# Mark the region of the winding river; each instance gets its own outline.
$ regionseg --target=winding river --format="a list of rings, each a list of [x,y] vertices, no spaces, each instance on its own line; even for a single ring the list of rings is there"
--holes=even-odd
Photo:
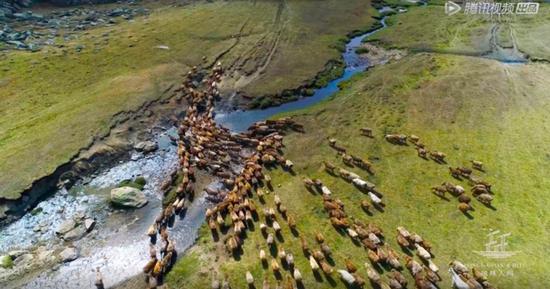
[[[161,194],[158,189],[162,181],[177,163],[176,145],[169,140],[169,135],[174,133],[174,129],[157,133],[158,151],[148,155],[134,153],[129,161],[120,163],[85,180],[68,191],[60,190],[37,206],[41,212],[32,214],[28,213],[16,222],[0,229],[0,255],[6,252],[17,250],[32,257],[32,264],[50,264],[53,252],[57,252],[66,246],[55,234],[55,229],[65,220],[72,218],[76,215],[85,215],[95,218],[97,225],[89,234],[72,244],[79,249],[79,258],[71,262],[36,269],[28,267],[24,278],[6,279],[9,275],[0,273],[0,284],[4,282],[3,288],[94,288],[95,274],[94,269],[99,267],[104,277],[105,287],[111,287],[140,274],[143,265],[148,259],[148,238],[145,234],[148,225],[152,223],[161,208]],[[341,77],[330,82],[327,86],[316,90],[313,96],[263,110],[256,110],[225,112],[218,112],[215,119],[220,124],[236,132],[243,131],[254,122],[266,119],[276,114],[308,107],[338,92],[340,83],[365,70],[371,65],[367,59],[358,55],[356,50],[365,38],[387,26],[382,18],[380,28],[351,39],[347,44],[343,57],[345,64],[345,72]],[[108,201],[110,189],[121,181],[136,176],[144,176],[148,182],[144,189],[150,203],[144,208],[132,211],[120,211],[110,208]],[[193,244],[204,219],[205,211],[211,204],[202,197],[197,197],[189,207],[185,216],[177,219],[169,234],[176,242],[178,252],[183,252]],[[15,266],[25,268],[25,264]]]

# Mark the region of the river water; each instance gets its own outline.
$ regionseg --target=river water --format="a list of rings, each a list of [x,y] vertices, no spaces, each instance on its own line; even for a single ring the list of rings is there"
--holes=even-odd
[[[177,164],[176,146],[169,141],[169,134],[174,134],[174,128],[158,134],[159,150],[146,156],[138,153],[133,154],[130,160],[118,164],[73,187],[70,191],[60,190],[37,206],[41,212],[36,214],[28,213],[16,222],[0,229],[0,255],[13,250],[22,250],[31,252],[34,260],[31,264],[50,264],[40,258],[35,248],[40,247],[40,252],[50,252],[54,255],[67,245],[55,235],[56,228],[65,220],[78,215],[85,215],[94,218],[97,224],[91,232],[80,240],[70,243],[79,249],[79,258],[71,262],[32,269],[21,278],[10,280],[6,279],[12,272],[0,268],[0,288],[56,288],[94,288],[95,268],[101,269],[106,287],[111,287],[139,274],[148,259],[148,238],[144,233],[161,210],[161,193],[158,189],[161,183]],[[293,102],[262,110],[218,112],[215,118],[217,122],[236,132],[243,131],[254,122],[266,119],[276,114],[308,107],[338,92],[340,83],[367,69],[370,65],[367,59],[359,57],[355,51],[364,39],[387,26],[382,18],[382,27],[376,30],[351,39],[347,44],[343,57],[346,65],[344,74],[339,78],[332,81],[325,87],[316,90],[313,96],[305,97]],[[195,241],[200,227],[203,223],[206,209],[211,205],[200,195],[189,207],[184,217],[178,218],[171,229],[170,236],[175,240],[178,252],[182,252],[189,248]],[[110,189],[123,180],[132,178],[143,175],[147,181],[144,191],[150,202],[141,209],[129,211],[120,211],[112,209],[108,204]]]

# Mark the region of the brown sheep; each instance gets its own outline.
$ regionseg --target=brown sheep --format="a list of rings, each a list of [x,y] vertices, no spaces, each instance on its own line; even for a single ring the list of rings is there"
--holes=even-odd
[[[484,204],[488,206],[490,206],[493,199],[493,196],[489,195],[491,194],[484,193],[477,196],[476,197],[477,200]]]
[[[372,132],[373,132],[371,128],[367,127],[364,127],[360,129],[362,135],[367,137],[371,137],[372,139],[373,135]]]
[[[392,134],[387,134],[389,135],[385,135],[385,140],[393,144],[404,145],[405,145],[407,140],[407,136],[406,135]]]
[[[459,203],[458,208],[462,213],[467,213],[469,211],[473,211],[473,208],[467,203]]]
[[[458,198],[458,201],[461,203],[465,203],[469,204],[471,202],[471,198],[465,194],[461,194]]]
[[[446,154],[442,152],[438,151],[433,151],[429,153],[430,157],[437,162],[445,163]]]
[[[346,270],[351,273],[355,273],[357,271],[357,267],[355,266],[351,260],[347,259],[345,261]]]
[[[479,161],[473,160],[471,162],[474,169],[481,171],[483,171],[483,163]]]
[[[322,244],[325,240],[323,235],[319,232],[318,232],[315,237],[317,242],[320,244]]]
[[[411,143],[415,144],[421,139],[418,136],[414,135],[410,135],[408,138],[408,139]]]
[[[453,177],[460,180],[462,176],[462,174],[459,168],[455,168],[449,167],[449,171],[452,177]]]
[[[416,147],[418,156],[422,158],[427,159],[427,157],[428,151],[425,149],[421,147]]]

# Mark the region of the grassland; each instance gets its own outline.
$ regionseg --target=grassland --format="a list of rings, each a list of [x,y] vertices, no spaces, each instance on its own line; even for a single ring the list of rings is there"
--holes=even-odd
[[[550,201],[546,189],[550,184],[550,155],[548,148],[550,123],[546,117],[550,102],[547,96],[550,67],[544,64],[508,65],[492,60],[462,56],[423,54],[412,54],[397,62],[376,68],[356,77],[344,85],[343,91],[316,106],[290,114],[305,126],[306,134],[292,133],[285,138],[285,155],[296,163],[296,177],[277,169],[271,172],[275,189],[290,212],[297,216],[299,233],[313,246],[315,232],[323,232],[334,253],[335,268],[344,268],[344,260],[348,258],[360,267],[359,274],[366,278],[363,263],[368,261],[366,252],[332,227],[322,206],[321,197],[305,190],[301,181],[302,176],[321,178],[344,203],[346,212],[355,219],[378,224],[384,229],[387,243],[394,249],[399,249],[395,239],[395,228],[400,225],[418,233],[433,244],[434,261],[442,270],[441,288],[449,288],[450,280],[446,270],[449,260],[458,259],[467,264],[474,264],[484,271],[496,271],[489,279],[498,288],[546,288],[550,281],[547,273],[550,268],[546,258],[550,241],[550,220],[546,204]],[[245,271],[250,270],[256,279],[256,287],[260,288],[264,275],[275,285],[273,271],[262,267],[258,257],[259,250],[268,248],[258,229],[248,232],[240,259],[235,261],[215,243],[205,227],[197,244],[167,277],[169,288],[208,288],[211,278],[227,276],[233,288],[245,288]],[[381,138],[386,133],[418,134],[429,149],[447,152],[449,165],[466,167],[471,159],[480,159],[486,164],[487,172],[474,174],[494,184],[495,193],[494,210],[473,200],[474,210],[470,219],[457,210],[457,200],[445,201],[430,193],[430,187],[449,180],[469,188],[468,182],[453,180],[446,166],[419,158],[412,146],[393,146]],[[374,164],[375,174],[370,176],[358,169],[353,170],[376,184],[380,191],[384,193],[387,206],[384,213],[376,211],[371,217],[358,206],[366,196],[344,181],[328,175],[322,170],[321,161],[326,160],[343,165],[326,141],[330,137],[335,138],[353,154],[370,159]],[[316,280],[301,252],[299,239],[290,233],[287,226],[283,226],[283,239],[276,244],[296,256],[297,266],[304,276],[304,288],[347,288],[336,276],[332,282],[323,276]],[[508,250],[520,252],[506,259],[488,259],[473,252],[483,250],[491,229],[511,233]],[[359,135],[359,127],[373,127],[375,137],[371,139]],[[273,195],[267,195],[267,206],[272,206]],[[283,279],[289,272],[283,271]]]
[[[443,6],[431,4],[424,7],[409,7],[409,12],[390,16],[387,20],[390,29],[383,30],[371,37],[367,41],[376,41],[387,47],[409,49],[413,51],[426,51],[444,53],[471,55],[481,55],[491,51],[491,38],[495,37],[496,43],[503,47],[512,47],[515,42],[518,49],[533,58],[549,59],[550,55],[550,41],[548,37],[544,37],[550,30],[550,5],[541,4],[540,12],[536,16],[526,15],[519,15],[512,17],[486,17],[459,13],[452,16],[445,16]],[[496,35],[492,35],[492,30],[497,25]]]
[[[271,94],[300,85],[317,74],[329,60],[339,57],[339,52],[334,47],[346,33],[368,28],[373,22],[367,1],[326,1],[234,1],[200,2],[184,7],[163,7],[155,9],[151,15],[111,27],[94,29],[83,33],[75,40],[65,43],[59,40],[60,47],[49,47],[38,53],[12,52],[1,54],[0,60],[0,198],[15,199],[36,179],[50,174],[57,166],[68,161],[96,137],[107,133],[113,122],[113,116],[122,111],[131,111],[150,101],[166,96],[161,93],[173,83],[177,83],[189,66],[201,64],[202,57],[206,55],[208,64],[220,57],[226,66],[230,66],[240,84],[238,88],[249,94]]]

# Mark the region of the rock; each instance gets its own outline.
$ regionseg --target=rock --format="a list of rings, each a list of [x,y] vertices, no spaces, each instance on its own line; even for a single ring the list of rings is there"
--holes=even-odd
[[[13,259],[16,259],[23,255],[28,253],[28,251],[24,250],[14,250],[9,252],[8,251],[8,255]]]
[[[26,266],[31,264],[34,259],[34,257],[32,254],[28,253],[27,253],[25,254],[24,254],[14,260],[14,264],[17,266]]]
[[[62,236],[62,240],[63,239],[66,241],[74,241],[79,239],[83,237],[87,232],[86,228],[83,226],[79,226],[71,230]]]
[[[133,147],[138,151],[141,151],[145,153],[148,153],[154,151],[158,149],[158,144],[152,141],[143,141],[138,143]]]
[[[125,187],[116,188],[111,191],[111,201],[114,205],[123,207],[138,208],[145,206],[148,202],[143,192],[135,188],[125,186]]]
[[[78,252],[76,248],[72,247],[67,247],[60,253],[60,257],[63,262],[70,262],[78,258]]]
[[[88,218],[84,220],[84,226],[87,232],[90,232],[92,230],[96,223],[94,219],[90,218]]]
[[[7,255],[2,255],[4,256],[0,256],[0,266],[1,268],[8,269],[13,267],[13,260],[11,256]]]
[[[53,261],[55,258],[53,254],[54,254],[54,250],[43,250],[39,252],[38,255],[37,254],[39,260],[44,262]]]
[[[63,235],[74,229],[77,225],[77,224],[73,219],[69,219],[60,224],[55,233],[58,235]]]

